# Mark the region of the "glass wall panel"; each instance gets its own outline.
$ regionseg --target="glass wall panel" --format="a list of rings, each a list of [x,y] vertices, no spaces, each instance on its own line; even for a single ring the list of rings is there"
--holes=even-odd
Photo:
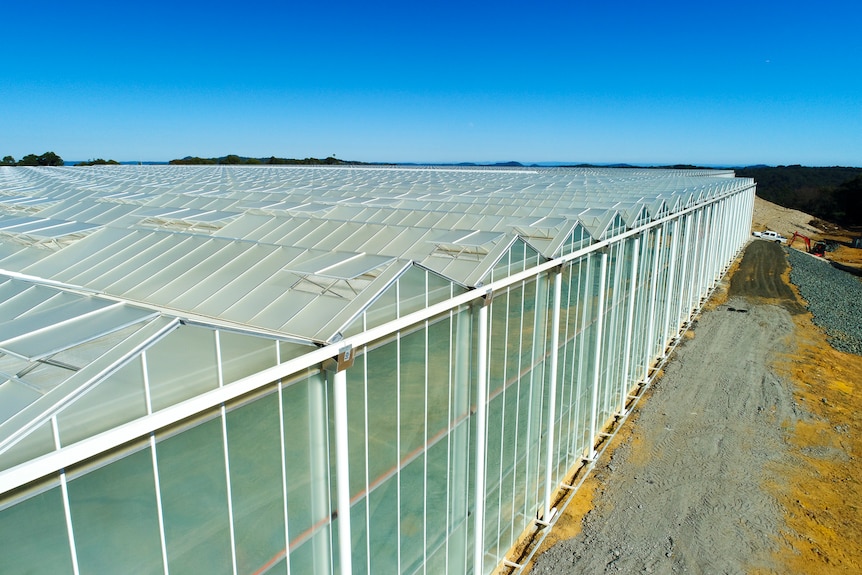
[[[450,484],[448,470],[449,447],[445,437],[443,441],[438,441],[428,449],[426,463],[426,479],[425,490],[426,507],[424,515],[427,546],[426,553],[430,556],[439,548],[444,548],[443,563],[445,565],[445,547],[447,536],[447,495]]]
[[[427,282],[426,276],[428,272],[423,268],[413,266],[398,278],[399,308],[399,318],[412,312],[426,308]]]
[[[271,391],[269,394],[243,406],[228,411],[226,418],[237,563],[238,573],[255,573],[263,566],[282,556],[285,552],[284,509],[278,395]]]
[[[401,490],[400,501],[400,573],[411,573],[421,568],[424,559],[425,523],[426,512],[425,505],[426,490],[425,481],[426,472],[424,456],[420,456],[409,463],[400,471]]]
[[[428,304],[430,305],[444,301],[458,294],[467,292],[466,288],[454,284],[449,280],[429,271],[427,275],[427,285],[428,283],[427,294]]]
[[[427,345],[428,357],[427,366],[428,374],[427,397],[427,432],[429,440],[439,439],[447,430],[450,407],[449,403],[452,374],[455,368],[452,364],[453,356],[451,351],[454,346],[451,317],[447,316],[429,324],[427,330]]]
[[[379,325],[397,318],[398,303],[397,296],[397,291],[394,285],[378,296],[377,300],[368,308],[364,314],[366,319],[365,329]]]
[[[55,450],[55,446],[53,429],[50,420],[31,431],[24,437],[0,455],[0,469],[4,470],[51,452]]]
[[[329,411],[326,381],[320,372],[312,372],[306,380],[296,382],[283,389],[282,398],[288,508],[288,527],[291,551],[290,561],[292,572],[329,573],[332,567],[330,460],[328,428]]]
[[[426,379],[426,331],[424,327],[400,338],[400,392],[399,396],[400,402],[399,416],[400,422],[400,458],[403,464],[405,459],[415,457],[419,451],[423,449],[425,444]]]
[[[58,485],[0,511],[0,540],[2,544],[0,555],[0,573],[26,573],[36,575],[53,575],[61,573],[72,573],[72,556],[70,551],[61,491]],[[0,498],[0,509],[5,502]]]
[[[81,574],[123,573],[152,574],[163,572],[162,556],[151,449],[144,449],[67,482],[79,569]]]
[[[216,418],[160,441],[157,445],[159,476],[162,499],[169,569],[173,573],[232,573],[232,565],[222,429],[220,419]]]
[[[371,551],[371,573],[399,573],[399,527],[400,519],[398,485],[398,476],[392,476],[369,493],[368,497],[369,521],[372,528],[368,534]]]
[[[277,342],[264,338],[251,336],[228,331],[219,331],[219,341],[222,365],[223,383],[227,384],[276,365],[277,361]]]
[[[146,351],[147,367],[153,412],[218,387],[214,331],[190,326],[183,326],[166,337]]]
[[[370,350],[367,355],[368,431],[368,451],[369,465],[368,474],[371,487],[395,472],[399,463],[398,440],[398,389],[396,377],[398,370],[398,345],[393,341],[375,349]]]
[[[142,366],[140,356],[136,358],[93,388],[58,415],[58,426],[62,445],[67,445],[143,416],[147,413]]]

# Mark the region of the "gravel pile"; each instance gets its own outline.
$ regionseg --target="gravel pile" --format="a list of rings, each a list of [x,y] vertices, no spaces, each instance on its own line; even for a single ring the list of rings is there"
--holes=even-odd
[[[833,347],[844,352],[862,355],[862,281],[853,275],[834,268],[827,263],[793,249],[787,249],[791,270],[790,278],[792,283],[797,286],[803,298],[808,302],[807,306],[814,316],[814,323],[823,329],[827,334]]]

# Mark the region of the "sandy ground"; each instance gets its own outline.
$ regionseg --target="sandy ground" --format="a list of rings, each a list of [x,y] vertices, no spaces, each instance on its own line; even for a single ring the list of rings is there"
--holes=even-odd
[[[777,245],[755,241],[718,291],[657,382],[653,385],[549,534],[530,567],[533,574],[564,573],[862,573],[862,497],[862,393],[862,357],[835,352],[815,326],[789,281],[785,255]]]
[[[825,259],[856,268],[862,268],[862,249],[854,249],[850,247],[853,238],[861,235],[821,220],[817,220],[807,213],[782,207],[756,197],[755,202],[752,225],[752,231],[761,231],[769,229],[779,232],[788,239],[792,239],[793,233],[797,232],[807,237],[812,241],[821,240],[831,241],[834,249],[825,254]],[[801,250],[805,250],[805,246],[802,240],[795,240],[791,247]]]

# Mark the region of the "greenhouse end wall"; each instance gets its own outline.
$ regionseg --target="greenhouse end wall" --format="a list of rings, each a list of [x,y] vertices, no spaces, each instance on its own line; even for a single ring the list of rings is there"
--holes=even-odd
[[[594,457],[599,437],[608,424],[625,413],[629,392],[650,378],[652,370],[748,239],[754,188],[684,210],[632,231],[612,230],[607,239],[541,266],[525,243],[514,243],[506,264],[521,270],[418,320],[394,322],[386,329],[345,339],[340,357],[259,386],[254,392],[201,411],[190,419],[162,428],[0,496],[0,571],[7,573],[403,573],[491,573],[527,529],[551,517],[554,495],[575,469]],[[216,338],[217,355],[221,374],[231,341]],[[138,367],[144,379],[158,376],[144,361]],[[278,344],[273,342],[272,357],[279,358]]]

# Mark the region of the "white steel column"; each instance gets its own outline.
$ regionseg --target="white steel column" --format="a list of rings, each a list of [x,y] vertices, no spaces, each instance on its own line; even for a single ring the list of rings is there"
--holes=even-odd
[[[606,253],[602,253],[599,283],[599,288],[597,296],[598,300],[598,307],[596,319],[596,344],[594,360],[594,366],[590,428],[589,460],[593,460],[596,456],[596,438],[598,431],[597,413],[598,407],[598,389],[600,381],[602,349],[603,327],[603,316],[605,308],[606,290],[607,262],[608,257]]]
[[[631,359],[631,353],[636,295],[637,289],[639,256],[640,242],[639,238],[633,238],[633,256],[632,260],[627,317],[625,337],[621,383],[620,404],[618,414],[621,416],[626,414],[626,401],[629,388],[629,374]]]
[[[678,302],[676,308],[676,317],[675,322],[678,324],[682,321],[684,316],[686,320],[690,317],[690,313],[687,307],[687,296],[686,292],[688,265],[690,248],[691,226],[691,216],[685,215],[683,220],[685,229],[683,242],[682,255],[683,260],[680,277],[681,283]]]
[[[475,486],[474,545],[473,575],[481,575],[483,571],[484,545],[484,516],[486,441],[487,389],[488,328],[488,306],[491,296],[490,292],[479,309],[478,326],[479,331],[477,345],[477,376],[476,451]]]
[[[79,570],[77,552],[71,515],[71,508],[67,484],[66,469],[60,469],[59,478],[65,520],[67,531],[68,542],[70,547],[71,560],[73,575],[79,575]],[[60,449],[61,447],[57,417],[56,415],[51,417],[52,430],[55,449]]]
[[[662,357],[664,355],[667,343],[670,338],[671,328],[670,324],[671,310],[674,306],[675,300],[673,290],[675,286],[676,268],[676,264],[679,241],[679,228],[680,220],[677,219],[672,222],[673,229],[671,242],[666,299],[663,322],[664,330],[662,335],[661,350]]]
[[[551,501],[553,482],[554,442],[554,435],[556,415],[556,395],[558,380],[557,376],[559,356],[559,330],[561,307],[562,268],[554,274],[554,293],[551,340],[551,352],[549,370],[550,385],[549,390],[550,394],[547,435],[547,450],[545,488],[544,520],[549,521],[551,517]]]
[[[648,379],[654,345],[655,327],[655,311],[658,287],[658,272],[662,240],[661,227],[656,227],[656,239],[653,254],[653,261],[652,274],[650,282],[649,310],[647,324],[648,328],[647,333],[647,338],[645,344],[645,363],[644,380]]]
[[[340,574],[345,575],[350,575],[352,571],[352,543],[350,509],[350,485],[349,481],[348,432],[347,386],[346,369],[352,362],[352,349],[347,349],[340,354],[337,369],[333,376],[334,414],[336,453],[338,528]]]
[[[692,273],[692,284],[690,287],[688,296],[689,300],[689,308],[693,311],[699,308],[699,299],[695,298],[699,291],[699,284],[702,267],[702,254],[704,247],[704,243],[701,236],[702,232],[702,219],[703,213],[701,208],[696,213],[695,244]]]
[[[707,279],[711,263],[710,259],[712,252],[712,236],[714,231],[712,223],[712,207],[711,205],[704,208],[703,219],[703,250],[700,260],[700,277],[697,295],[698,306],[702,302],[707,290]]]

